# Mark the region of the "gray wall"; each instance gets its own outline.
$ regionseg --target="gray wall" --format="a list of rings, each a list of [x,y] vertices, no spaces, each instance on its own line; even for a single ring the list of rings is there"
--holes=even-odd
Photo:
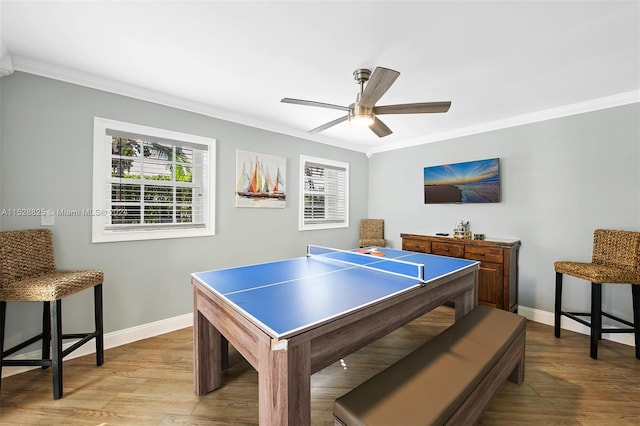
[[[57,263],[60,268],[102,268],[105,272],[105,325],[107,333],[192,312],[189,272],[302,255],[306,242],[348,248],[356,245],[359,219],[363,217],[384,217],[386,236],[391,246],[401,247],[400,232],[419,233],[451,232],[457,220],[470,220],[472,231],[492,236],[521,239],[519,303],[524,306],[551,312],[553,307],[553,261],[561,259],[590,260],[593,229],[603,227],[640,231],[640,106],[635,104],[377,154],[368,159],[362,154],[79,86],[17,72],[0,80],[0,208],[51,208],[79,209],[91,207],[92,143],[93,116],[97,116],[216,138],[217,144],[217,178],[216,237],[92,244],[90,217],[57,217],[53,228]],[[350,162],[350,228],[325,231],[298,231],[298,155],[303,154]],[[425,166],[487,158],[501,157],[502,203],[481,205],[423,205],[422,171]],[[234,207],[235,150],[239,148],[287,157],[287,208],[283,209],[240,209]],[[9,303],[7,344],[37,330],[39,305]],[[92,317],[89,292],[65,300],[65,322],[72,330]],[[628,319],[632,318],[628,287],[607,286],[604,297],[604,307]],[[583,283],[567,286],[565,299],[570,307],[581,309],[589,306],[589,289]],[[39,217],[0,217],[0,230],[40,227]]]
[[[359,219],[367,215],[368,191],[355,190],[368,187],[368,159],[364,154],[303,140],[134,99],[24,73],[18,72],[0,79],[1,121],[0,206],[5,209],[20,208],[91,209],[93,117],[97,116],[209,137],[217,139],[216,235],[211,237],[91,244],[91,217],[57,217],[53,232],[57,267],[65,269],[98,268],[105,272],[104,294],[105,332],[111,332],[192,312],[191,272],[304,255],[307,242],[351,249],[358,243]],[[298,231],[299,154],[349,162],[350,168],[350,227],[334,230]],[[287,157],[287,200],[285,209],[234,208],[236,149],[240,149]],[[9,303],[6,345],[38,329],[40,304],[32,303]],[[64,300],[64,323],[67,331],[80,331],[91,318],[91,292],[84,292]],[[7,230],[40,227],[40,217],[4,217],[0,221],[0,229]]]
[[[495,237],[516,238],[522,241],[519,259],[520,271],[519,304],[551,313],[554,299],[554,260],[590,261],[593,232],[597,227],[640,231],[640,109],[638,104],[624,106],[393,151],[374,154],[370,160],[369,217],[385,218],[385,235],[393,247],[401,247],[400,233],[421,233],[452,232],[455,222],[469,220],[473,232],[486,234],[487,238]],[[500,157],[502,202],[494,204],[464,204],[424,205],[423,200],[422,172],[425,166]],[[632,320],[629,286],[620,286],[605,286],[603,307]],[[564,301],[570,307],[588,310],[590,293],[588,285],[582,282],[578,285],[566,285]]]

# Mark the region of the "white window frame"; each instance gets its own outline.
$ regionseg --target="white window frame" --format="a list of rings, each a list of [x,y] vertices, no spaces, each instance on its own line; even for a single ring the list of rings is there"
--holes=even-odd
[[[93,173],[93,193],[91,214],[92,218],[92,243],[191,237],[208,236],[215,235],[215,186],[216,142],[215,139],[103,118],[94,117]],[[136,228],[128,229],[112,229],[109,225],[111,202],[111,180],[112,163],[111,146],[107,142],[107,129],[157,138],[166,139],[173,141],[203,145],[208,147],[208,177],[204,183],[205,199],[205,205],[202,211],[205,216],[202,224],[192,226],[186,226],[145,229]]]
[[[345,228],[349,226],[349,163],[302,155],[300,157],[300,196],[299,219],[299,230],[311,230],[324,229]],[[308,162],[320,166],[326,166],[327,168],[344,169],[344,193],[338,195],[344,202],[343,210],[344,214],[343,220],[338,222],[334,221],[323,223],[311,223],[305,217],[305,195],[312,194],[306,190],[305,179],[305,168]]]

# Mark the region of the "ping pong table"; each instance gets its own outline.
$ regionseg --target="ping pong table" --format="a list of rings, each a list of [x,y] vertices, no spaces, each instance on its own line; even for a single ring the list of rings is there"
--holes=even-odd
[[[480,262],[393,249],[362,250],[341,250],[309,245],[307,249],[307,256],[279,261],[201,272],[192,274],[194,293],[194,386],[197,395],[202,395],[222,386],[223,367],[226,363],[227,344],[231,343],[258,373],[259,423],[265,425],[310,425],[310,375],[446,302],[454,300],[456,321],[477,306],[477,276]]]

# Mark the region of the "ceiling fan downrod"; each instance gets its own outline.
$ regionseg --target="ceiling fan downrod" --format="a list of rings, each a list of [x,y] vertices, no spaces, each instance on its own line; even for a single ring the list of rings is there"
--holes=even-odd
[[[363,69],[365,68],[361,69],[357,69],[353,72],[354,80],[359,84],[360,88],[360,94],[362,94],[364,89],[364,85],[369,79],[371,75],[371,71],[368,69]]]

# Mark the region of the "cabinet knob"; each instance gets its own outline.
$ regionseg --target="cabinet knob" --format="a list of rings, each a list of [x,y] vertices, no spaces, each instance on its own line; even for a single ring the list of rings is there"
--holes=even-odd
[[[481,256],[485,256],[485,253],[483,252],[480,253]]]
[[[446,248],[443,250],[448,252],[449,250],[449,248]]]

